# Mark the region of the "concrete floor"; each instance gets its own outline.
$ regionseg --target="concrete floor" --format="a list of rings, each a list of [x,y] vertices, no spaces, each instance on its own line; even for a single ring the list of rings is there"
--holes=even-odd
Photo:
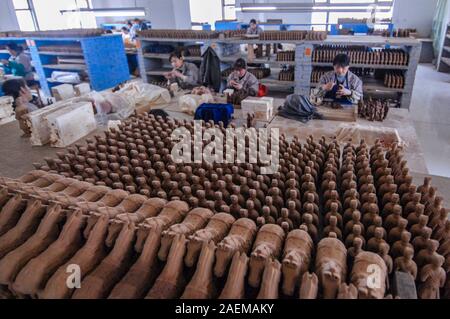
[[[420,65],[417,72],[410,111],[425,158],[426,164],[430,174],[438,176],[450,177],[450,74],[438,73],[431,64]]]

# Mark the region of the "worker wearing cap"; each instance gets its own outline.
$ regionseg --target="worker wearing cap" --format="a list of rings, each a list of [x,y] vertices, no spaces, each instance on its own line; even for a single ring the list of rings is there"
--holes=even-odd
[[[240,58],[234,64],[234,70],[229,76],[227,80],[227,87],[234,90],[239,91],[243,91],[246,95],[251,96],[257,96],[259,89],[259,81],[254,75],[247,71],[247,64],[244,59]]]
[[[322,76],[319,82],[319,87],[312,94],[317,98],[324,99],[332,99],[334,102],[346,105],[357,104],[363,97],[363,83],[360,78],[350,71],[349,72],[350,58],[345,54],[338,54],[335,58],[333,64],[334,70],[327,73]]]

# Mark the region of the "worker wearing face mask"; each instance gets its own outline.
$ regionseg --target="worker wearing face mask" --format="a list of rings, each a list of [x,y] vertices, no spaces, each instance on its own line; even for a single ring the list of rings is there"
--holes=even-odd
[[[195,64],[184,61],[184,58],[181,52],[177,52],[171,54],[169,59],[172,66],[173,70],[164,74],[167,80],[168,79],[170,83],[178,83],[179,87],[183,89],[190,89],[194,87],[199,85],[199,69]]]
[[[323,75],[319,81],[320,87],[314,91],[315,98],[326,99],[331,99],[335,102],[345,105],[356,104],[363,98],[363,84],[360,78],[350,71],[349,72],[350,58],[345,54],[340,54],[335,57],[333,64],[334,70]]]

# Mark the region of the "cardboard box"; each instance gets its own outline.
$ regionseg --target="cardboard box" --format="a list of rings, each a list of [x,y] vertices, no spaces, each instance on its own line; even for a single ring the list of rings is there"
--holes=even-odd
[[[248,114],[254,114],[257,121],[270,122],[274,115],[274,99],[269,97],[260,97],[262,98],[249,97],[242,101],[242,109],[243,117],[246,118]]]

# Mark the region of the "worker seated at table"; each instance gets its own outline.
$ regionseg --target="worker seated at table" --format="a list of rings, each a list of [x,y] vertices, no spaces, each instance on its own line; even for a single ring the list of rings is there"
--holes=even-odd
[[[234,70],[229,76],[227,80],[227,88],[232,89],[236,91],[242,91],[244,95],[251,96],[257,96],[259,89],[259,81],[254,75],[247,71],[247,64],[245,60],[240,57],[234,64]]]
[[[2,90],[5,96],[11,96],[14,100],[13,104],[13,108],[16,109],[16,107],[20,105],[25,106],[28,112],[32,112],[44,106],[39,97],[32,94],[24,79],[11,79],[4,82],[2,86]]]
[[[10,73],[16,76],[20,76],[25,78],[25,80],[34,80],[33,70],[30,57],[24,52],[22,47],[13,42],[6,45],[7,49],[10,54],[10,58],[7,60],[1,60],[1,62],[6,68],[7,73]]]
[[[182,52],[171,53],[169,60],[173,68],[172,72],[165,73],[164,76],[168,79],[170,83],[177,83],[181,89],[190,89],[199,85],[199,69],[195,64],[184,61],[184,58]]]
[[[318,88],[314,90],[313,95],[319,99],[330,99],[339,104],[346,105],[356,104],[363,98],[363,84],[360,78],[350,71],[349,72],[350,60],[349,55],[343,54],[338,54],[335,58],[333,63],[334,71],[331,71],[323,75],[320,79]]]
[[[247,30],[247,35],[258,35],[263,32],[262,28],[258,26],[258,25],[255,19],[251,19],[249,24],[249,28]]]

